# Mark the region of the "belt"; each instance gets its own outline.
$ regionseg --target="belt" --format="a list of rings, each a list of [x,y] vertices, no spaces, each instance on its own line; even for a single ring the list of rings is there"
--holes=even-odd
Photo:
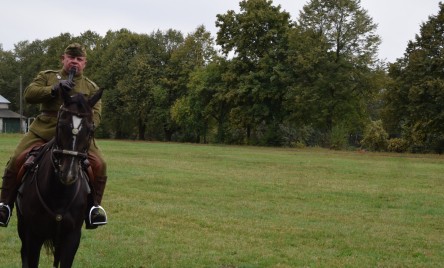
[[[52,117],[57,117],[58,115],[58,111],[43,111],[42,110],[41,115]]]

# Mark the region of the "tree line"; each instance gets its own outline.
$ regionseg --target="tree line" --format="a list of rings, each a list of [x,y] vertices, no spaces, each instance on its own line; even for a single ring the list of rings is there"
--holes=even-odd
[[[383,151],[441,152],[444,145],[444,5],[439,3],[440,10],[421,25],[420,32],[408,44],[403,57],[392,64],[377,60],[377,51],[382,39],[376,34],[377,26],[358,0],[311,0],[304,6],[296,20],[270,0],[244,0],[239,3],[239,13],[231,10],[216,16],[217,34],[215,38],[201,25],[193,32],[185,35],[178,30],[154,31],[149,34],[134,33],[127,29],[109,31],[103,36],[89,30],[76,37],[66,32],[50,39],[18,42],[13,51],[4,51],[0,46],[0,94],[12,101],[12,108],[18,110],[20,75],[24,85],[28,85],[40,70],[60,68],[59,56],[68,43],[77,42],[84,44],[88,51],[88,65],[86,75],[106,90],[103,99],[102,123],[95,135],[105,138],[275,146],[317,146],[338,149],[353,147]],[[38,114],[38,107],[25,104],[24,115],[31,116]]]

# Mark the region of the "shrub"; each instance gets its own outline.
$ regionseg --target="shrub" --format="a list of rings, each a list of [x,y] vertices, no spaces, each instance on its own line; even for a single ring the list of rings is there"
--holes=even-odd
[[[363,139],[361,142],[362,146],[369,150],[374,151],[385,151],[387,148],[388,137],[388,133],[384,130],[382,120],[377,120],[379,121],[371,121],[367,126],[365,130]]]
[[[345,149],[348,143],[348,131],[346,127],[342,125],[337,125],[332,128],[330,139],[330,149],[338,150]]]
[[[306,146],[308,141],[313,133],[313,129],[311,126],[301,125],[299,126],[295,124],[281,124],[280,126],[279,124],[279,129],[282,134],[282,145],[284,146],[291,147],[302,148]]]
[[[391,152],[397,152],[399,153],[406,152],[408,148],[408,143],[405,139],[399,138],[395,138],[388,140],[388,143],[387,150]]]

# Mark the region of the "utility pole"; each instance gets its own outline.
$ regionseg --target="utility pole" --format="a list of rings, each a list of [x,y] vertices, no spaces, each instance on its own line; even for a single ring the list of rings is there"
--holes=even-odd
[[[19,102],[20,110],[20,133],[24,133],[23,124],[23,118],[22,101],[22,77],[20,74],[20,87],[19,92],[20,96],[19,98],[20,104]]]

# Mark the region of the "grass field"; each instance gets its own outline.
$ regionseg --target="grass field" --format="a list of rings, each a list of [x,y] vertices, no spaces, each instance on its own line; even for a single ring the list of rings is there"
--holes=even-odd
[[[99,144],[103,151],[108,164],[109,178],[103,204],[109,215],[109,224],[96,230],[84,230],[74,267],[218,267],[222,268],[241,267],[442,267],[444,260],[444,157],[436,155],[421,155],[342,152],[319,149],[290,149],[100,140]],[[16,216],[14,215],[9,227],[0,229],[0,267],[20,267],[20,241],[16,232]],[[19,139],[18,135],[0,135],[0,164],[4,165]],[[40,267],[50,267],[52,260],[43,250]]]

